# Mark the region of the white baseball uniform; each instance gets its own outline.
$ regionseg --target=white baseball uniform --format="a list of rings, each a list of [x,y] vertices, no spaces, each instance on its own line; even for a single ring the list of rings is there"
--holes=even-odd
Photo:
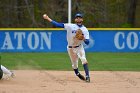
[[[84,35],[85,40],[86,39],[89,39],[89,33],[86,27],[83,25],[80,27],[76,24],[66,23],[68,24],[64,24],[65,31],[66,29],[67,31],[67,36],[68,46],[67,47],[68,53],[70,57],[72,64],[73,69],[77,69],[78,67],[78,61],[79,57],[80,59],[82,63],[82,64],[87,63],[87,60],[85,55],[85,51],[83,45],[82,46],[83,40],[77,40],[75,37],[77,29],[81,29]],[[77,46],[76,47],[76,48],[73,47]]]
[[[1,68],[1,69],[3,73],[2,79],[10,79],[8,78],[13,77],[14,73],[7,69],[5,66],[1,65],[0,64]]]

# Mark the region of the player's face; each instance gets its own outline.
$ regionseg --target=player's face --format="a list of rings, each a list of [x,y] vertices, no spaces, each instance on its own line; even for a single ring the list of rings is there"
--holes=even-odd
[[[78,25],[81,25],[83,21],[83,18],[79,17],[77,17],[76,16],[75,21]]]

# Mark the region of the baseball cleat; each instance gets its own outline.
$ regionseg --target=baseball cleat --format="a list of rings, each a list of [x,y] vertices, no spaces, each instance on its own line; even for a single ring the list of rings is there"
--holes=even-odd
[[[15,76],[14,72],[13,71],[9,71],[11,72],[11,77],[14,78]]]
[[[86,81],[85,79],[86,82],[90,82],[90,77],[86,77]]]
[[[85,81],[86,80],[84,76],[79,73],[77,74],[79,75],[77,75],[80,79]]]

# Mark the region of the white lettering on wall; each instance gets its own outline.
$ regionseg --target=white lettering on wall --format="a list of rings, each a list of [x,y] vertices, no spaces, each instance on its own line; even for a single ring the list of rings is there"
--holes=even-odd
[[[39,49],[43,50],[43,49],[47,47],[50,51],[51,47],[51,38],[52,32],[46,32],[48,33],[44,32],[38,32],[40,33],[35,32],[31,32],[27,34],[26,32],[13,32],[13,34],[8,33],[10,32],[5,32],[5,37],[3,43],[2,41],[2,45],[1,49],[3,50],[14,49],[12,50],[16,49],[19,50],[20,48],[20,50],[28,48],[32,50]]]
[[[126,34],[127,33],[121,32],[117,32],[114,37],[114,43],[116,48],[119,49],[123,49],[127,47],[132,50],[136,49],[137,47],[138,49],[139,43],[139,35],[135,32],[130,32]]]
[[[38,33],[32,32],[28,35],[27,42],[30,49],[36,49],[38,47],[39,43],[39,38],[37,34]]]
[[[51,34],[53,34],[51,32],[48,32],[48,37],[47,34],[44,32],[39,33],[41,34],[41,46],[40,46],[40,49],[44,49],[44,42],[45,42],[46,45],[48,46],[48,49],[51,49]],[[43,42],[43,41],[45,41]]]
[[[130,32],[127,37],[127,44],[130,49],[133,49],[137,48],[138,44],[138,35],[134,32]],[[132,41],[134,44],[132,46]],[[133,38],[133,42],[132,40]]]
[[[22,32],[18,33],[20,32],[15,32],[14,34],[14,38],[17,39],[17,49],[23,49],[23,44],[22,46],[23,40],[24,38],[25,40],[25,32]]]
[[[9,32],[5,32],[5,37],[2,48],[0,49],[14,49],[11,38]]]
[[[121,37],[121,39],[124,39],[124,33],[123,32],[120,32],[116,33],[116,34],[114,38],[114,43],[117,49],[123,49],[125,46],[123,41],[122,44],[118,44],[121,42],[119,42]]]

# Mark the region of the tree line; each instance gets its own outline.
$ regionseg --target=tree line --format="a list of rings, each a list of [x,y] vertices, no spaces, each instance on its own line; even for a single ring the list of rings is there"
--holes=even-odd
[[[42,17],[43,14],[46,13],[53,19],[59,22],[62,22],[67,23],[68,21],[68,0],[1,0],[0,3],[0,26],[1,28],[8,27],[14,28],[19,27],[17,28],[24,27],[35,27],[40,28],[49,27],[53,27],[53,25],[45,21]],[[75,13],[79,12],[83,13],[84,17],[84,24],[85,26],[90,28],[95,27],[93,28],[104,27],[140,27],[140,12],[139,14],[140,8],[140,0],[72,0],[72,22],[74,22],[74,17]]]

